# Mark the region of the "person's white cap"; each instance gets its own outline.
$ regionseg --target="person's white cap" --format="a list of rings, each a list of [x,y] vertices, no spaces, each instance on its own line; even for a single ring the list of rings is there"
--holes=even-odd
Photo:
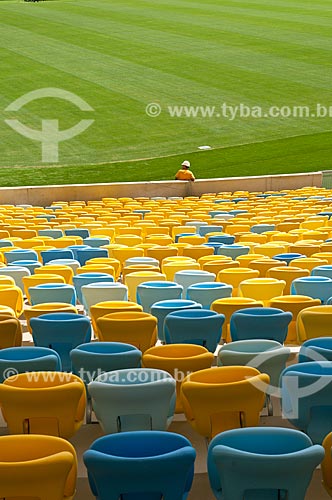
[[[180,165],[183,166],[188,167],[189,169],[190,165],[190,162],[186,160],[187,161],[185,161]]]

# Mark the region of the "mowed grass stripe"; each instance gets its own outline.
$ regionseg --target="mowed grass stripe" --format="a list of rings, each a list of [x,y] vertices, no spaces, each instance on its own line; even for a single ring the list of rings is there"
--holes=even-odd
[[[292,58],[292,51],[282,47],[279,55],[275,52],[270,58],[268,44],[269,26],[266,26],[261,36],[267,36],[264,44],[264,37],[260,42],[261,47],[266,45],[265,53],[260,53],[250,47],[250,38],[248,42],[249,48],[241,47],[240,53],[237,46],[233,48],[224,43],[217,47],[218,54],[209,52],[206,57],[216,58],[221,56],[223,63],[231,65],[233,64],[245,70],[252,70],[253,66],[256,71],[269,75],[273,78],[285,78],[298,84],[303,82],[302,74],[306,74],[305,85],[317,86],[329,90],[332,73],[331,67],[325,68],[324,73],[321,72],[321,68],[318,61],[313,57],[310,63],[306,62],[295,61],[296,54]],[[175,11],[167,15],[163,14],[161,25],[168,19],[172,26],[176,25],[178,32],[188,34],[193,31],[196,37],[196,32],[192,26],[205,28],[209,27],[209,33],[214,34],[215,29],[224,33],[219,33],[220,38],[226,42],[224,31],[232,31],[232,23],[229,18],[225,19],[221,29],[216,21],[212,22],[205,20],[197,22],[194,17],[177,15]],[[121,22],[129,23],[131,17],[135,18],[135,22],[139,24],[139,18],[154,18],[159,20],[158,14],[152,9],[147,11],[138,7],[125,10],[129,14],[126,21],[121,18]],[[257,34],[257,28],[250,25],[250,18],[235,16],[234,24],[236,33],[240,31],[244,35]],[[185,41],[175,40],[174,46],[180,48],[186,53]],[[290,44],[294,41],[298,45],[302,46],[296,39],[296,33],[285,38]],[[332,48],[331,37],[331,29],[328,33],[328,40],[324,39],[325,47]],[[321,63],[325,66],[330,66],[330,56],[329,51]],[[303,43],[308,44],[308,34],[307,29],[303,27],[304,38]],[[322,49],[323,41],[321,36],[322,30],[318,26],[320,39],[319,46]],[[105,6],[107,12],[113,8],[113,4]],[[95,10],[95,4],[90,4],[91,8]],[[208,50],[204,43],[203,52]],[[264,28],[263,18],[260,30]],[[135,36],[135,28],[133,27],[132,35]],[[187,36],[187,40],[190,46],[190,37]],[[84,23],[84,15],[80,22]],[[311,43],[315,44],[314,36]],[[238,25],[243,26],[239,31]],[[159,35],[155,31],[155,38]],[[170,51],[175,49],[171,46]],[[141,32],[139,36],[145,35]]]
[[[325,77],[322,83],[321,78],[322,76],[319,65],[310,63],[298,63],[296,67],[292,67],[293,61],[283,56],[277,59],[273,56],[263,54],[259,54],[255,51],[250,49],[241,49],[241,54],[238,54],[237,48],[228,47],[225,45],[211,44],[214,49],[211,55],[211,50],[207,47],[201,51],[201,57],[204,58],[204,52],[207,53],[207,59],[213,61],[217,53],[218,49],[223,51],[222,56],[223,65],[224,64],[245,70],[257,73],[265,69],[264,73],[268,73],[275,81],[277,71],[274,66],[275,64],[278,68],[280,78],[285,78],[289,81],[292,81],[292,75],[294,75],[296,84],[304,71],[309,76],[303,84],[317,86],[330,89],[330,78],[332,75],[332,69],[323,74]],[[175,37],[174,41],[170,49],[181,46],[186,55],[188,53],[186,49],[190,50],[190,37]],[[84,21],[84,16],[80,16],[80,20],[81,26]],[[254,65],[250,64],[252,60],[256,61]],[[269,67],[269,71],[265,70]],[[302,78],[300,82],[302,85]]]
[[[206,152],[187,154],[186,158],[190,159],[198,178],[214,178],[219,177],[261,175],[288,173],[309,172],[331,167],[332,147],[332,134],[321,134],[302,137],[291,138],[275,141],[267,141],[261,144],[256,143]],[[42,166],[29,169],[23,167],[9,168],[2,168],[2,186],[64,184],[144,181],[173,179],[175,170],[183,159],[183,155],[123,163],[116,163],[101,165],[87,166]],[[243,188],[245,190],[245,178]]]
[[[267,19],[257,16],[248,2],[216,2],[202,5],[197,2],[138,2],[99,2],[42,3],[38,5],[6,4],[3,10],[6,23],[3,45],[34,70],[38,78],[31,78],[23,70],[21,84],[12,89],[6,84],[6,103],[30,88],[26,86],[40,81],[40,86],[59,86],[77,92],[96,109],[96,122],[89,132],[61,146],[61,162],[100,162],[110,159],[120,159],[162,155],[194,150],[198,145],[209,144],[216,147],[255,141],[319,132],[331,129],[329,120],[302,120],[240,120],[230,122],[213,119],[172,119],[165,114],[154,120],[144,116],[144,107],[150,100],[160,102],[163,107],[174,104],[217,105],[224,101],[237,106],[240,101],[253,105],[287,105],[327,101],[330,89],[330,70],[327,51],[323,53],[309,48],[304,37],[306,26],[289,20],[277,22],[277,27],[285,38],[281,43],[277,39],[270,43],[269,38],[274,14],[281,15],[275,7],[269,19],[270,6],[266,2]],[[314,27],[313,41],[323,46],[326,30]],[[8,129],[5,134],[8,151],[11,142],[19,144],[22,139]],[[34,121],[38,115],[37,107],[32,106],[26,113],[27,119]],[[34,144],[27,163],[39,163],[34,154],[38,145]],[[74,118],[69,108],[63,118],[65,124]],[[18,164],[25,161],[26,155],[22,154],[12,162]],[[2,155],[0,150],[0,157],[9,160],[10,154]],[[217,12],[226,6],[229,12]],[[238,13],[239,8],[246,12]],[[204,9],[208,4],[208,13]]]
[[[13,46],[11,42],[10,32],[6,34],[6,45],[22,54],[31,57],[40,62],[45,63],[69,73],[74,74],[73,70],[76,66],[75,76],[79,76],[83,79],[88,79],[99,85],[103,84],[101,80],[96,78],[97,70],[103,63],[100,59],[96,58],[96,54],[90,55],[93,59],[93,63],[88,72],[77,59],[79,48],[49,40],[44,37],[37,37],[37,44],[41,47],[39,51],[31,51],[29,47],[32,46],[25,30],[14,29]],[[142,82],[139,81],[140,76],[138,71],[139,67],[135,65],[136,73],[131,72],[133,79],[130,89],[132,93],[131,96],[128,91],[128,80],[125,84],[121,79],[122,70],[121,63],[117,59],[119,79],[114,78],[114,58],[112,58],[112,64],[106,65],[110,69],[113,76],[112,83],[112,89],[136,100],[140,98],[138,88],[140,88],[140,83],[145,84],[143,95],[147,95],[148,91],[146,84],[146,70],[142,76]],[[241,136],[243,140],[257,138],[259,129],[264,133],[264,137],[267,137],[266,125],[262,120],[259,124],[255,125],[255,130],[246,122],[241,123],[243,134]],[[164,90],[164,84],[167,83],[167,76],[158,73],[152,82],[151,76],[147,81],[151,86],[152,98],[160,95],[158,87],[158,82]],[[198,129],[198,138],[202,133],[202,128],[207,127],[215,128],[210,120],[202,120]],[[214,102],[219,102],[220,94],[217,89],[213,95],[211,87],[209,89],[209,99],[214,99]],[[285,130],[279,130],[279,126],[276,120],[270,122],[271,127],[276,128],[278,134],[284,136]],[[58,49],[61,57],[61,62],[53,57]],[[198,96],[191,91],[192,104],[200,101],[194,100]],[[185,143],[181,143],[181,147],[189,147],[192,143],[192,139]],[[235,140],[234,131],[231,130],[229,138],[231,142]],[[178,85],[179,89],[183,88],[183,81],[179,81]],[[177,124],[173,130],[175,136],[177,132]],[[84,61],[88,60],[87,54],[84,54]],[[166,97],[170,98],[172,94],[166,96],[162,95],[162,99]],[[194,140],[198,141],[197,135],[193,135]],[[107,72],[107,68],[103,74],[103,80]],[[201,88],[199,96],[202,96],[202,90]],[[228,124],[229,128],[233,129],[232,125]],[[151,121],[147,125],[147,129],[149,128]],[[170,141],[166,141],[167,148]],[[217,141],[212,145],[219,145]],[[207,92],[204,86],[203,93]],[[169,89],[173,83],[170,81]],[[173,92],[178,89],[173,87]],[[104,61],[104,55],[100,57]],[[141,108],[141,116],[143,109]],[[196,146],[200,144],[196,142]],[[64,60],[69,57],[69,60]],[[113,87],[117,84],[116,88]]]

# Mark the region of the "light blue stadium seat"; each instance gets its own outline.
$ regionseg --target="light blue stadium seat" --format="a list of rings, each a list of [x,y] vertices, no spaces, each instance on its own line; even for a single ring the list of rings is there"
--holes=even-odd
[[[239,256],[248,254],[250,251],[250,247],[246,246],[238,245],[235,244],[227,245],[226,244],[219,247],[218,250],[217,254],[231,257],[234,260]]]
[[[251,427],[230,430],[220,433],[211,441],[208,451],[208,471],[211,488],[217,500],[276,500],[280,499],[303,500],[315,469],[324,458],[324,450],[322,446],[313,445],[309,437],[302,433],[293,429],[272,427]]]
[[[219,282],[205,282],[201,283],[197,283],[190,285],[187,289],[187,294],[186,299],[195,301],[201,304],[204,309],[210,309],[211,305],[215,300],[232,296],[233,287],[227,284]]]
[[[141,364],[142,353],[135,347],[128,344],[113,342],[89,342],[78,346],[70,352],[70,356],[72,365],[73,373],[79,376],[86,385],[103,373],[120,369],[135,368],[139,368]],[[91,423],[92,408],[90,395],[87,390],[87,412],[86,417],[87,423]]]
[[[12,247],[14,246],[13,242],[8,240],[2,239],[0,239],[0,248],[8,247]]]
[[[100,281],[101,282],[91,283],[81,286],[81,290],[83,305],[86,310],[90,315],[90,307],[100,302],[111,301],[128,301],[128,288],[126,285],[116,282],[104,282],[102,278]]]
[[[97,237],[91,236],[93,237],[84,238],[83,240],[83,244],[87,245],[93,248],[97,248],[101,247],[105,245],[109,245],[110,243],[110,238],[108,237],[100,237],[102,236]]]
[[[82,228],[65,229],[65,235],[68,236],[77,236],[82,238],[83,239],[90,237],[89,230],[85,228],[80,227]]]
[[[69,250],[72,252],[73,256],[74,259],[80,262],[78,258],[78,251],[84,249],[91,249],[91,247],[87,245],[83,244],[79,244],[75,245],[71,245],[67,247],[67,250]],[[85,264],[80,264],[83,265]]]
[[[231,245],[233,244],[235,240],[235,236],[224,234],[223,234],[219,236],[217,235],[213,235],[208,237],[208,243],[218,243],[226,245]]]
[[[39,261],[31,260],[17,260],[19,261],[15,261],[8,263],[9,268],[11,266],[23,267],[27,268],[30,272],[31,275],[34,274],[36,268],[41,267],[42,267],[42,265]]]
[[[204,282],[214,282],[216,278],[216,275],[207,271],[202,270],[190,269],[192,270],[181,270],[176,272],[174,276],[174,281],[183,287],[182,297],[186,299],[187,290],[189,286],[197,283]]]
[[[46,263],[45,265],[64,265],[70,267],[73,271],[74,274],[76,274],[76,272],[79,267],[81,267],[80,264],[77,260],[73,259],[55,259]]]
[[[321,265],[323,266],[318,266],[312,269],[311,274],[313,276],[320,276],[327,277],[331,279],[332,279],[332,265]]]
[[[214,232],[221,232],[223,231],[223,227],[220,225],[204,225],[199,228],[198,233],[202,236],[204,236],[209,233]]]
[[[181,299],[183,288],[182,286],[174,282],[166,281],[148,281],[138,285],[137,290],[137,303],[142,306],[144,312],[150,313],[152,305],[156,302],[167,300],[177,299]]]
[[[30,272],[28,268],[24,267],[19,267],[15,265],[15,266],[0,267],[0,275],[8,276],[13,278],[15,282],[16,286],[18,286],[22,291],[24,294],[24,287],[22,279],[25,276],[30,276]]]
[[[38,230],[38,235],[41,236],[45,236],[50,237],[54,239],[57,239],[63,237],[63,231],[59,229],[41,229],[43,230]]]
[[[275,229],[275,224],[256,224],[252,226],[251,225],[250,232],[257,234],[261,234],[264,233],[268,231],[274,231]]]
[[[38,254],[34,250],[20,249],[16,249],[18,250],[13,250],[9,252],[4,252],[4,256],[8,264],[12,262],[22,260],[26,261],[27,260],[31,260],[38,261]]]
[[[83,285],[87,285],[91,283],[103,282],[114,283],[114,278],[110,275],[106,273],[93,272],[89,273],[84,273],[77,275],[73,277],[73,283],[75,287],[76,292],[78,301],[83,305],[83,298],[81,289]]]
[[[310,361],[291,365],[284,370],[281,375],[281,397],[283,417],[289,420],[295,427],[304,432],[311,438],[314,443],[321,443],[327,434],[331,432],[332,424],[332,363],[329,361]]]
[[[88,390],[91,396],[93,408],[102,428],[105,433],[112,433],[130,430],[166,430],[173,419],[176,399],[176,383],[173,377],[165,371],[147,368],[126,369],[108,372],[98,377],[88,385]]]
[[[76,294],[75,287],[71,285],[67,284],[59,283],[46,283],[38,285],[29,288],[30,299],[31,305],[35,305],[45,303],[67,303],[76,306]]]
[[[309,276],[305,277],[296,278],[292,283],[291,288],[291,295],[305,295],[311,297],[315,299],[320,299],[323,305],[332,295],[332,279],[328,277],[322,276]]]

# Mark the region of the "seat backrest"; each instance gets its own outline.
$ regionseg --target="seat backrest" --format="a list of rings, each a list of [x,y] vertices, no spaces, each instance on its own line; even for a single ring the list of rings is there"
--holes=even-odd
[[[60,356],[53,350],[48,348],[34,347],[27,346],[23,349],[20,347],[12,347],[0,350],[0,383],[15,373],[23,373],[31,371],[61,371],[62,366]]]
[[[157,319],[150,314],[141,312],[132,311],[130,312],[119,312],[106,315],[97,319],[98,332],[100,340],[105,341],[123,342],[133,345],[144,352],[156,343],[156,335]]]
[[[94,342],[85,344],[78,346],[70,352],[70,357],[72,362],[73,372],[77,375],[87,384],[105,372],[129,368],[138,368],[141,364],[142,353],[138,349],[131,345],[123,343],[111,342]]]
[[[100,282],[87,284],[81,287],[81,291],[83,300],[83,304],[85,308],[89,313],[90,307],[96,304],[101,302],[114,300],[119,301],[126,301],[128,297],[128,288],[124,285],[120,283],[114,283],[104,282],[101,280]]]
[[[283,346],[278,342],[271,340],[264,340],[250,339],[231,342],[222,346],[218,353],[218,366],[231,366],[236,365],[247,366],[251,366],[258,369],[261,373],[267,373],[270,377],[270,385],[275,387],[279,386],[280,375],[285,366],[291,352],[289,348]]]
[[[198,433],[207,438],[211,438],[220,432],[232,428],[258,425],[260,412],[264,405],[267,388],[270,380],[268,374],[261,374],[256,368],[235,366],[237,367],[228,367],[212,368],[193,373],[182,382],[181,389],[181,398],[185,413],[189,422]]]
[[[332,361],[332,337],[318,337],[307,340],[303,343],[300,349],[299,353],[298,362],[321,361]]]
[[[83,304],[83,298],[81,289],[83,285],[88,285],[86,284],[101,282],[101,281],[106,282],[113,283],[114,279],[112,276],[105,273],[100,273],[90,272],[88,273],[84,273],[73,277],[73,282],[76,291],[77,297],[80,303]]]
[[[89,319],[84,316],[71,313],[51,313],[30,319],[30,323],[33,339],[36,346],[45,347],[49,347],[55,350],[60,356],[62,363],[62,367],[64,371],[71,369],[71,364],[69,354],[72,349],[81,344],[90,341],[91,337],[91,327]]]
[[[34,287],[30,287],[29,290],[31,305],[36,305],[41,303],[58,302],[68,303],[74,305],[76,304],[76,295],[75,288],[71,285],[61,283],[60,286],[57,286],[45,284],[38,285]]]
[[[327,337],[331,336],[331,326],[332,310],[332,306],[315,306],[306,308],[299,312],[297,319],[297,331],[298,339],[301,343],[309,339],[317,337]]]
[[[311,297],[315,299],[320,299],[324,305],[332,294],[332,279],[324,276],[307,276],[309,277],[298,278],[293,281],[291,287],[291,294],[300,295],[306,295]]]
[[[166,343],[189,343],[201,345],[207,348],[209,351],[214,352],[220,340],[225,316],[212,311],[200,309],[188,309],[181,311],[176,311],[171,313],[166,316],[164,326]]]
[[[11,285],[0,285],[0,304],[7,306],[11,308],[15,311],[16,317],[22,316],[23,308],[23,295],[21,290],[19,287]]]
[[[68,439],[75,433],[82,424],[84,416],[86,401],[86,393],[84,384],[81,379],[69,373],[53,372],[31,372],[16,375],[5,380],[0,386],[0,400],[3,413],[6,417],[8,427],[11,434],[46,434],[58,436]]]
[[[289,498],[300,500],[304,498],[314,470],[323,458],[324,452],[321,446],[313,446],[309,438],[296,430],[268,427],[246,429],[236,429],[225,432],[217,436],[211,441],[208,452],[208,471],[211,487],[214,493],[233,500],[240,500],[248,495],[253,498],[262,498],[269,500],[277,497],[280,491]]]
[[[283,344],[286,338],[288,330],[288,326],[292,319],[292,314],[289,312],[285,312],[279,309],[271,308],[251,308],[235,311],[231,318],[230,325],[231,336],[233,341],[251,339],[261,339],[274,340],[282,344]]]
[[[91,490],[97,493],[100,500],[116,500],[124,493],[131,497],[142,498],[158,498],[162,497],[166,500],[181,500],[186,497],[191,487],[194,470],[193,466],[196,454],[194,449],[186,438],[177,434],[151,430],[149,431],[135,431],[105,436],[94,442],[89,450],[84,453],[84,462],[87,466]]]
[[[156,302],[164,300],[181,299],[183,288],[182,286],[173,282],[165,281],[148,281],[138,285],[136,294],[137,303],[143,306],[143,311],[147,312],[151,312],[151,306]]]
[[[21,346],[22,342],[22,327],[20,321],[16,318],[0,314],[0,349],[3,349],[13,347],[17,347]]]
[[[175,380],[165,371],[149,369],[131,369],[129,370],[118,370],[104,374],[89,384],[88,388],[96,415],[104,431],[110,433],[128,430],[142,430],[146,429],[165,430],[171,422],[175,406]]]
[[[43,500],[62,500],[75,494],[77,473],[77,457],[74,447],[66,440],[53,436],[31,435],[15,435],[11,436],[2,436],[0,440],[1,446],[0,461],[1,495],[8,497],[16,497],[35,496]],[[49,491],[51,487],[51,497]]]
[[[329,432],[332,415],[332,370],[330,361],[314,361],[301,363],[289,366],[281,373],[281,385],[282,407],[283,415],[296,427],[307,433],[314,443],[322,443],[323,439]]]

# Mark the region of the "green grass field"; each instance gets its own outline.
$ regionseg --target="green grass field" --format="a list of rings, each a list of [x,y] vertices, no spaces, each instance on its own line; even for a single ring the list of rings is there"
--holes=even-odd
[[[2,186],[172,179],[182,159],[190,159],[197,178],[257,175],[332,169],[332,5],[331,0],[177,0],[53,0],[36,3],[0,0],[0,158]],[[22,136],[8,126],[4,119],[17,119],[30,128],[41,130],[41,119],[58,120],[60,130],[70,128],[83,119],[93,119],[94,123],[83,133],[59,144],[59,163],[42,163],[41,143]],[[305,117],[240,117],[230,120],[220,113],[223,102],[229,106],[260,106],[266,115],[270,106],[282,107],[307,106],[311,113]],[[74,93],[86,101],[95,111],[82,111],[63,99],[45,98],[28,103],[18,111],[6,111],[7,106],[27,92],[49,87],[62,89]],[[216,107],[212,117],[171,117],[169,109],[174,106],[207,106]],[[319,118],[313,116],[317,103],[331,108],[331,117]],[[157,103],[162,111],[158,117],[149,117],[145,110],[149,103]],[[211,151],[198,151],[201,145],[210,145]]]

